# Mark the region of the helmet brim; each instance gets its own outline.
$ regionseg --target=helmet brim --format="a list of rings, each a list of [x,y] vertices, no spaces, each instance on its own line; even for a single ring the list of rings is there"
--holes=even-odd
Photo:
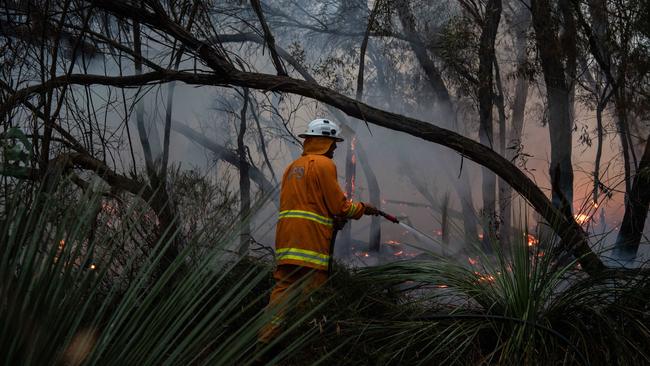
[[[323,137],[333,139],[337,142],[343,142],[344,140],[344,139],[339,137],[335,137],[324,135],[310,134],[303,133],[298,135],[298,137],[302,138],[313,137]]]

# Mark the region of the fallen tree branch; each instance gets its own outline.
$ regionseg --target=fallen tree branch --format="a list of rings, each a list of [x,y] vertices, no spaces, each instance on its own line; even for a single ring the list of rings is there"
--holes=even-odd
[[[25,99],[34,93],[64,85],[65,83],[87,85],[97,84],[124,87],[140,86],[144,84],[176,80],[196,85],[233,86],[246,87],[261,90],[274,90],[296,94],[314,99],[334,107],[355,118],[364,119],[373,124],[404,133],[453,149],[462,155],[491,170],[510,185],[530,203],[554,229],[571,251],[580,261],[584,269],[591,274],[601,272],[605,267],[589,246],[586,234],[572,217],[568,217],[556,209],[535,183],[513,164],[489,148],[459,134],[416,119],[385,111],[370,106],[315,83],[286,77],[258,73],[234,71],[226,77],[216,74],[194,74],[186,72],[176,72],[167,70],[153,72],[135,76],[115,77],[96,75],[71,75],[52,79],[43,84],[33,86],[17,91],[0,109],[1,116],[11,108],[10,102]]]

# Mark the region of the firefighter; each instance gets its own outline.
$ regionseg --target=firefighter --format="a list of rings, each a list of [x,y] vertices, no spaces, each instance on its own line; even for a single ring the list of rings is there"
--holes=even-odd
[[[324,284],[328,277],[328,264],[332,260],[330,249],[334,227],[341,228],[347,219],[358,219],[363,215],[378,215],[379,211],[369,203],[355,202],[346,198],[338,183],[336,166],[332,159],[337,142],[342,142],[339,128],[333,121],[326,119],[315,119],[309,123],[307,131],[299,136],[304,139],[302,156],[290,164],[284,173],[281,186],[279,219],[277,223],[275,240],[277,268],[274,273],[275,285],[272,291],[268,310],[276,315],[260,332],[258,339],[261,345],[270,343],[282,330],[289,298],[296,298],[299,303],[305,300],[309,293]]]

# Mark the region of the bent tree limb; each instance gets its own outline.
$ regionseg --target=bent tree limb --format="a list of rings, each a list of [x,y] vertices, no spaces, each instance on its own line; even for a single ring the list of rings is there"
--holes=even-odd
[[[415,137],[447,147],[494,172],[527,200],[542,216],[562,239],[566,246],[579,260],[583,268],[590,274],[597,274],[606,268],[589,246],[586,234],[573,218],[563,214],[552,205],[550,201],[534,182],[513,164],[488,147],[452,131],[412,118],[375,108],[320,85],[313,83],[288,77],[249,72],[233,71],[227,75],[209,74],[193,74],[185,72],[157,71],[132,77],[115,77],[84,74],[80,75],[74,74],[52,79],[43,84],[32,86],[16,92],[9,102],[28,99],[31,92],[37,92],[45,88],[54,88],[65,83],[89,85],[93,84],[112,85],[124,87],[175,80],[182,81],[189,84],[222,86],[227,85],[243,87],[267,91],[278,91],[291,93],[314,99],[338,109],[350,116],[389,129],[406,133]],[[10,110],[11,106],[6,103],[0,106],[0,113]]]

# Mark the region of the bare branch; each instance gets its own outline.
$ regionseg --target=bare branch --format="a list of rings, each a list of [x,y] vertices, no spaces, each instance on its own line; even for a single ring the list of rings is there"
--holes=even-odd
[[[259,0],[251,0],[251,4],[261,24],[263,31],[265,40],[270,52],[272,60],[277,72],[277,75],[281,75],[286,76],[288,75],[283,65],[281,60],[278,55],[275,46],[275,41],[273,36],[268,25],[265,20],[263,12]]]

